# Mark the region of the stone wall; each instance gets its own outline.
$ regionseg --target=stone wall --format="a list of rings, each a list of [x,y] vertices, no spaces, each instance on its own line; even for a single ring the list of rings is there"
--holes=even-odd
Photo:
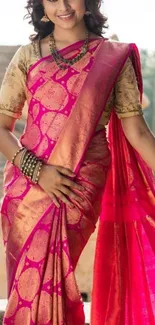
[[[96,231],[92,236],[87,245],[81,256],[80,260],[77,267],[76,274],[77,279],[79,287],[81,292],[86,293],[90,296],[92,280],[93,263],[94,257],[94,253],[96,237]],[[7,66],[13,55],[18,48],[18,46],[0,46],[0,85]],[[2,241],[2,235],[0,231],[0,299],[2,298],[6,298],[6,283],[5,262],[5,258],[4,249]],[[0,197],[2,194],[2,186],[1,188],[2,180],[2,172],[5,161],[4,157],[0,153]],[[24,118],[16,123],[16,129],[15,133],[18,137],[21,133],[24,126]],[[26,111],[26,106],[25,109]]]

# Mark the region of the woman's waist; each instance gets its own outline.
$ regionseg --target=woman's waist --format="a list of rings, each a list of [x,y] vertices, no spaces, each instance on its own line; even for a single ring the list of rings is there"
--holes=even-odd
[[[87,151],[84,157],[81,165],[74,181],[80,183],[81,181],[86,189],[86,195],[89,196],[90,194],[90,201],[96,197],[97,192],[101,192],[105,184],[106,175],[110,165],[111,161],[111,157],[106,136],[106,129],[96,131],[90,143]],[[35,186],[28,178],[24,176],[18,168],[14,166],[8,161],[5,167],[4,180],[4,188],[5,194],[15,197],[19,197],[23,200],[29,191],[33,188],[40,193],[39,197],[41,198],[41,192],[44,195],[43,191],[40,191],[39,186]],[[43,162],[46,163],[46,161]]]
[[[38,217],[46,211],[53,203],[52,199],[44,191],[40,186],[31,184],[29,180],[23,175],[17,172],[16,168],[9,163],[7,166],[6,172],[4,194],[2,209],[2,212],[7,211],[8,213],[11,212],[11,217],[13,220],[19,207],[19,206],[24,208],[27,214],[28,211],[35,211]],[[106,182],[108,166],[103,164],[92,161],[85,161],[81,167],[79,171],[74,180],[77,183],[83,186],[84,191],[80,192],[76,190],[74,190],[82,199],[81,203],[75,201],[71,199],[74,206],[86,216],[95,221],[97,216],[100,211],[103,193]]]
[[[103,167],[107,167],[106,166],[108,167],[111,161],[111,154],[109,148],[107,137],[107,132],[105,126],[104,128],[97,130],[96,130],[87,150],[84,157],[82,165],[89,164],[87,163],[93,164],[95,163],[101,165],[102,163]]]
[[[103,169],[108,167],[111,161],[111,156],[110,151],[108,147],[108,143],[106,133],[106,129],[105,128],[98,130],[95,132],[93,137],[83,158],[80,168],[82,171],[84,166],[87,166],[87,168],[90,172],[95,170],[96,168],[96,174],[97,176],[98,172],[97,168],[101,168]],[[12,183],[13,180],[19,178],[24,177],[19,169],[11,164],[8,160],[7,162],[4,169],[4,179],[5,183]],[[45,164],[50,163],[47,158],[47,151],[46,149],[46,154],[44,158],[43,151],[40,146],[39,148],[38,146],[38,150],[31,150],[38,158],[42,159]],[[24,145],[23,140],[23,136],[21,136],[20,141],[21,145]],[[48,154],[50,155],[52,150],[48,147],[50,153]]]

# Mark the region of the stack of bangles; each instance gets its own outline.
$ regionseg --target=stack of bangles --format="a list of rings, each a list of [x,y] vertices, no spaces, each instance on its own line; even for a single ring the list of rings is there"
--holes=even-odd
[[[39,160],[35,155],[26,149],[27,148],[22,147],[15,153],[11,161],[11,162],[14,166],[15,159],[20,152],[23,151],[20,161],[20,169],[24,175],[31,179],[31,180],[34,184],[38,184],[40,173],[43,163],[43,161]]]

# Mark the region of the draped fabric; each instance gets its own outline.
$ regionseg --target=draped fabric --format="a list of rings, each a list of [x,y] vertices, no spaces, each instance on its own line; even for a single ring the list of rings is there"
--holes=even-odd
[[[107,144],[105,129],[99,131],[91,130],[92,126],[97,120],[97,114],[93,111],[88,118],[89,102],[89,94],[83,86],[88,73],[78,74],[76,70],[66,71],[60,71],[51,57],[40,60],[30,68],[27,79],[27,97],[29,109],[26,127],[20,139],[21,144],[33,152],[46,163],[64,166],[74,170],[79,166],[76,175],[75,181],[83,186],[85,190],[79,194],[83,200],[81,204],[73,200],[74,209],[62,203],[59,210],[53,203],[50,197],[37,185],[32,184],[30,180],[23,175],[20,170],[8,162],[5,168],[4,195],[1,208],[3,235],[6,248],[8,288],[8,303],[4,318],[3,324],[34,324],[47,325],[51,324],[58,325],[69,324],[84,325],[83,303],[75,279],[74,270],[80,255],[91,234],[95,229],[95,225],[98,218],[105,181],[110,162],[110,154]],[[93,62],[89,54],[82,69],[89,64],[89,70]],[[95,42],[93,49],[94,56],[98,48]],[[89,140],[88,152],[84,152]],[[81,104],[84,100],[85,111]],[[79,137],[74,143],[75,136]],[[90,142],[90,131],[92,134]]]
[[[92,325],[110,325],[114,324],[125,325],[141,324],[142,325],[153,325],[155,321],[155,239],[155,181],[154,174],[127,140],[123,132],[120,121],[113,110],[109,126],[109,145],[112,157],[112,163],[109,172],[103,197],[98,236],[97,240],[94,273],[94,284],[92,298]],[[140,93],[142,99],[142,80],[140,70],[140,61],[137,49],[134,46],[134,51],[131,56],[137,77]]]
[[[30,150],[47,164],[63,166],[72,170],[76,173],[75,181],[85,187],[83,192],[76,191],[82,199],[81,204],[73,199],[74,209],[60,202],[60,208],[56,207],[49,196],[37,185],[32,184],[19,170],[8,162],[5,168],[4,193],[1,209],[4,241],[6,248],[8,287],[8,303],[3,325],[40,325],[84,325],[83,303],[75,280],[74,271],[80,255],[95,227],[99,214],[101,218],[96,251],[93,294],[92,299],[92,325],[109,325],[113,324],[128,325],[137,325],[136,321],[142,320],[145,313],[145,319],[151,321],[145,324],[152,325],[153,315],[154,280],[152,274],[152,262],[154,258],[152,229],[154,200],[153,186],[153,178],[146,178],[152,173],[141,160],[137,163],[133,150],[123,135],[120,123],[114,112],[111,116],[109,137],[110,143],[109,151],[105,128],[95,131],[103,113],[112,90],[129,56],[134,65],[140,90],[142,86],[136,47],[132,44],[112,43],[107,40],[90,44],[90,48],[92,52],[87,54],[82,63],[82,73],[78,62],[76,68],[61,72],[51,56],[39,60],[30,68],[27,76],[26,93],[29,108],[27,123],[23,134],[20,139],[21,144]],[[76,55],[80,47],[76,45],[63,51],[65,57]],[[129,181],[138,184],[136,189],[126,191]],[[135,282],[137,296],[138,306],[135,307],[133,299]],[[137,197],[140,191],[143,198],[140,211]],[[125,227],[128,234],[129,246],[124,231]],[[134,205],[126,204],[134,199]],[[139,307],[143,308],[143,314],[140,314]],[[130,272],[126,269],[130,262]],[[144,272],[147,268],[147,273],[144,280]],[[146,226],[141,231],[142,223]],[[135,263],[137,257],[139,263]]]

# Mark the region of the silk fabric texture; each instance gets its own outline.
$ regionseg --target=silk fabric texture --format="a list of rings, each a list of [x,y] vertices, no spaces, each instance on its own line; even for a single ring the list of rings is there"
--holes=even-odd
[[[25,146],[50,164],[61,165],[71,169],[76,173],[75,181],[84,186],[85,192],[77,192],[83,199],[81,204],[74,201],[74,208],[72,209],[64,204],[58,209],[42,189],[25,178],[17,168],[7,163],[5,170],[4,188],[5,192],[1,209],[4,240],[6,247],[8,286],[8,304],[4,319],[3,324],[73,325],[84,325],[84,317],[83,306],[74,275],[74,270],[81,253],[95,227],[97,219],[101,216],[97,243],[94,274],[94,283],[92,299],[92,325],[109,325],[113,324],[130,325],[137,324],[137,320],[146,325],[152,325],[154,320],[153,302],[155,291],[155,284],[153,278],[153,272],[155,268],[153,239],[154,225],[154,182],[151,172],[127,142],[122,133],[121,126],[114,112],[112,113],[109,132],[111,155],[108,147],[105,130],[96,131],[96,127],[103,111],[111,91],[120,72],[128,57],[132,59],[138,79],[140,92],[142,89],[138,52],[134,45],[112,43],[104,40],[94,50],[94,60],[90,63],[89,72],[81,76],[82,79],[73,95],[74,83],[76,79],[76,75],[70,76],[65,72],[59,71],[51,57],[42,59],[30,68],[27,80],[27,95],[29,111],[26,129],[20,140],[21,144]],[[138,308],[134,304],[134,286],[136,282]],[[67,96],[65,86],[67,82],[70,87]],[[104,77],[101,73],[101,65],[104,70]],[[129,179],[135,183],[133,188]],[[141,183],[137,182],[137,176]],[[142,271],[140,277],[138,271]]]

